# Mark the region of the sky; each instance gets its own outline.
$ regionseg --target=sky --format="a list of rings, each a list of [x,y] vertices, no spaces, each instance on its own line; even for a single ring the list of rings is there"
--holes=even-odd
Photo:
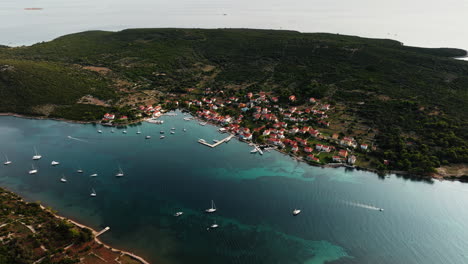
[[[13,46],[28,45],[42,41],[47,41],[66,34],[90,30],[119,30],[127,28],[156,27],[209,28],[242,28],[287,29],[305,32],[325,32],[376,38],[391,38],[402,42],[406,45],[429,47],[454,47],[468,50],[468,31],[464,29],[468,23],[468,0],[447,0],[443,1],[425,0],[393,0],[389,1],[375,0],[233,0],[79,0],[70,1],[55,0],[0,0],[0,44]],[[31,7],[44,8],[36,11],[24,10]]]

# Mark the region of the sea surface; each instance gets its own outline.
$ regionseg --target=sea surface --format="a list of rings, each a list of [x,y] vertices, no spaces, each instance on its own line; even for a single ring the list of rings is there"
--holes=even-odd
[[[353,170],[311,167],[275,151],[258,154],[250,154],[251,147],[234,139],[213,149],[196,142],[200,138],[210,141],[227,137],[211,125],[202,126],[196,121],[183,121],[184,115],[179,111],[177,116],[163,116],[164,125],[146,123],[126,128],[127,134],[118,129],[111,133],[111,128],[93,125],[0,116],[0,153],[8,155],[13,164],[0,167],[0,185],[18,193],[30,201],[40,201],[63,215],[99,230],[107,226],[112,229],[99,238],[112,246],[131,251],[157,264],[194,263],[284,264],[295,263],[311,264],[320,263],[386,263],[390,264],[433,263],[457,264],[468,263],[468,230],[466,223],[468,216],[468,185],[457,182],[443,181],[425,182],[402,178],[394,175],[380,177],[373,173]],[[203,213],[211,204],[213,199],[218,210],[215,214]],[[38,161],[32,161],[34,146],[43,157]],[[39,171],[35,176],[27,174],[33,163]],[[125,173],[125,177],[115,178],[119,165]],[[294,218],[291,211],[297,207],[303,212]],[[51,160],[60,161],[60,166],[50,166]],[[91,188],[96,189],[97,197],[90,197]],[[179,217],[172,216],[177,210],[185,213]],[[207,228],[215,222],[220,226],[216,229]],[[59,182],[62,175],[66,176],[68,183]],[[166,138],[159,139],[160,131],[164,131]],[[175,134],[168,133],[174,127]],[[135,134],[138,128],[143,134]],[[76,173],[81,168],[85,173]],[[89,177],[96,172],[98,177]]]
[[[468,0],[448,0],[444,1],[428,0],[397,0],[387,1],[365,0],[243,0],[198,0],[86,0],[73,1],[53,0],[1,0],[0,5],[0,44],[9,45],[28,45],[42,41],[47,41],[62,35],[89,30],[120,30],[128,28],[180,27],[193,28],[242,28],[287,29],[305,32],[325,32],[376,38],[389,38],[401,41],[407,45],[429,47],[450,47],[468,49],[468,35],[466,31],[468,8]],[[25,8],[42,8],[42,10],[25,10]]]

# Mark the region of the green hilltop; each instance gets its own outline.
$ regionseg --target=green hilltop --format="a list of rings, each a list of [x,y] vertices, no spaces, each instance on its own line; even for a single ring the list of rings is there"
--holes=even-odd
[[[468,162],[468,63],[453,58],[467,55],[465,50],[444,48],[439,49],[408,47],[397,41],[385,39],[374,39],[323,33],[303,33],[292,31],[237,29],[169,29],[130,29],[117,32],[91,31],[63,36],[52,41],[19,48],[0,47],[0,112],[11,112],[86,120],[98,119],[106,109],[130,106],[137,101],[126,100],[134,94],[140,96],[158,91],[157,100],[164,99],[166,94],[185,95],[187,88],[222,90],[228,95],[242,96],[249,92],[270,92],[279,96],[281,105],[286,104],[289,95],[294,94],[298,99],[297,105],[304,103],[311,96],[331,103],[337,111],[330,117],[339,132],[374,142],[378,147],[374,157],[393,161],[387,168],[420,173],[432,172],[438,166]],[[87,66],[100,67],[110,70],[107,74],[86,70]],[[89,96],[103,102],[99,104],[83,103],[82,96]],[[385,168],[380,162],[374,162],[374,167]]]

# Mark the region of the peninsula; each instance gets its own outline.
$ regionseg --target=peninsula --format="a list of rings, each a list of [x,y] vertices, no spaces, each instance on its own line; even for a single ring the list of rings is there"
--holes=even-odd
[[[0,47],[0,112],[90,122],[102,122],[109,125],[122,125],[157,116],[162,109],[183,108],[201,118],[217,124],[243,140],[277,147],[282,151],[319,165],[346,164],[379,171],[400,171],[423,177],[437,176],[467,178],[468,146],[468,62],[454,59],[466,55],[465,50],[446,48],[426,48],[408,47],[397,41],[386,39],[371,39],[333,34],[286,31],[239,29],[130,29],[118,32],[92,31],[63,36],[55,40],[26,47]]]

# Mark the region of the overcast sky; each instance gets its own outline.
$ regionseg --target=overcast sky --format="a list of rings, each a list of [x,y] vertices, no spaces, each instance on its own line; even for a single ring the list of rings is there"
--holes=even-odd
[[[447,0],[441,1],[425,0],[268,0],[116,0],[0,0],[0,44],[20,45],[49,40],[65,34],[93,29],[112,30],[140,27],[194,27],[209,28],[236,27],[298,30],[304,32],[327,32],[381,38],[391,38],[403,42],[407,45],[431,47],[456,47],[468,50],[468,32],[465,28],[468,24],[468,0]],[[39,11],[23,10],[32,7],[44,8]]]

